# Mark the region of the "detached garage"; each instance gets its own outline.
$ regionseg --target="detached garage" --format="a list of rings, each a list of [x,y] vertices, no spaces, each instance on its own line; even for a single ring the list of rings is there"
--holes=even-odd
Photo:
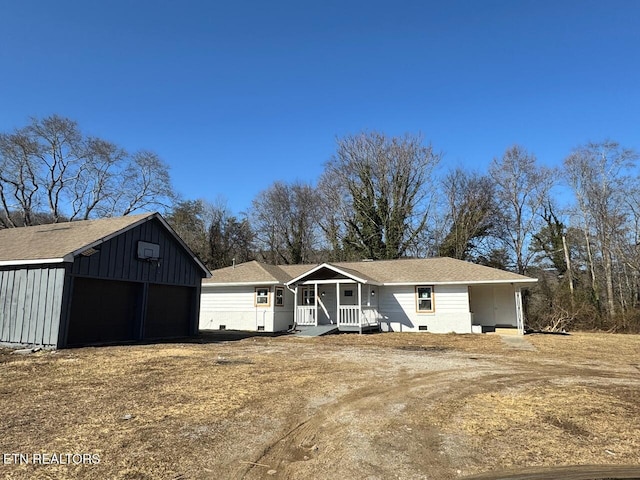
[[[60,348],[93,344],[120,343],[190,336],[197,334],[201,280],[211,274],[158,213],[95,220],[53,224],[0,230],[0,343],[38,345]]]

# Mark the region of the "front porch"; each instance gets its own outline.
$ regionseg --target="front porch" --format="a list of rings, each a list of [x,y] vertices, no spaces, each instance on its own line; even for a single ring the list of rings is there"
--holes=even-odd
[[[381,317],[378,308],[376,293],[377,285],[373,285],[365,279],[355,277],[346,272],[324,267],[308,273],[304,277],[295,279],[286,286],[293,291],[295,300],[294,319],[296,327],[302,328],[315,327],[325,325],[334,325],[340,331],[360,332],[379,329]]]
[[[380,325],[380,316],[376,307],[364,306],[344,306],[338,307],[338,314],[335,320],[330,318],[328,323],[318,323],[318,306],[297,305],[295,315],[295,325],[298,327],[312,327],[324,325],[335,325],[339,331],[352,332],[362,332],[379,329]]]

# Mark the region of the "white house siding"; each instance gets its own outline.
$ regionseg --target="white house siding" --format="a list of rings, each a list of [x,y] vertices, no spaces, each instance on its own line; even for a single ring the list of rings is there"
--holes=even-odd
[[[61,313],[64,283],[65,269],[58,267],[49,268],[45,267],[35,268],[18,268],[0,271],[0,342],[52,346],[57,346]]]
[[[219,330],[221,325],[228,330],[260,331],[273,332],[287,330],[293,323],[293,295],[284,286],[285,302],[285,307],[275,307],[275,289],[273,285],[269,286],[270,305],[266,307],[255,306],[255,285],[240,286],[218,286],[212,287],[204,284],[201,293],[199,329],[204,330]]]
[[[433,300],[435,309],[433,313],[416,313],[416,294],[414,285],[404,285],[402,286],[385,286],[380,288],[380,299],[379,310],[383,317],[381,328],[385,331],[421,331],[420,327],[434,333],[471,333],[471,316],[469,310],[467,285],[437,285],[433,287]]]
[[[274,306],[274,312],[273,329],[269,331],[275,332],[288,330],[293,327],[294,319],[294,295],[288,288],[282,287],[284,290],[284,306],[280,307]]]

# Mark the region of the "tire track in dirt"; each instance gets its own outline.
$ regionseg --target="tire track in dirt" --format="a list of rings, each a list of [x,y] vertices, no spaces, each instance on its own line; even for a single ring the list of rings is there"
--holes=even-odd
[[[555,366],[548,368],[537,363],[518,362],[517,366],[506,369],[497,365],[485,364],[473,370],[466,370],[464,363],[459,369],[413,374],[398,371],[384,379],[385,384],[358,388],[321,407],[309,417],[293,422],[287,432],[264,449],[258,458],[237,478],[248,479],[264,478],[268,464],[269,478],[287,479],[310,478],[357,478],[448,479],[460,477],[457,464],[480,461],[464,451],[456,451],[456,442],[448,441],[434,424],[424,419],[436,408],[448,403],[457,404],[474,395],[567,378],[572,379],[585,375],[593,378],[596,369],[577,366]],[[622,373],[615,377],[624,378],[629,376]]]
[[[497,383],[513,381],[519,374],[496,374],[494,367],[480,376],[478,372],[445,371],[399,377],[383,386],[359,388],[326,405],[312,416],[298,423],[285,434],[265,449],[260,457],[254,460],[255,464],[268,465],[277,472],[272,478],[335,478],[336,471],[342,472],[345,477],[362,478],[364,471],[373,478],[388,478],[389,472],[395,470],[403,475],[397,478],[445,478],[451,467],[441,449],[442,438],[438,429],[430,425],[418,424],[402,412],[414,409],[419,401],[426,407],[456,398],[461,398],[479,392],[479,381],[493,389]],[[264,478],[264,469],[251,465],[240,478]],[[418,438],[414,444],[408,440]],[[454,374],[458,380],[452,380]]]

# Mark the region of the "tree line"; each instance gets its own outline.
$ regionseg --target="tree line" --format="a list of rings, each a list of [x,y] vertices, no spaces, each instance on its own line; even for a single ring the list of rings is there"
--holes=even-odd
[[[110,142],[81,134],[75,122],[56,116],[32,120],[31,124],[0,137],[0,228],[126,214],[139,210],[164,209],[168,222],[212,270],[253,259],[276,264],[288,264],[411,257],[446,256],[504,269],[540,279],[524,298],[530,327],[556,329],[580,328],[640,332],[640,196],[637,152],[609,140],[576,146],[555,169],[542,165],[533,153],[517,144],[493,159],[485,173],[446,166],[441,153],[419,135],[390,136],[380,132],[363,132],[336,139],[336,149],[316,183],[277,181],[255,196],[247,212],[233,213],[221,202],[214,204],[202,199],[177,199],[172,190],[167,166],[150,151],[129,153]]]

